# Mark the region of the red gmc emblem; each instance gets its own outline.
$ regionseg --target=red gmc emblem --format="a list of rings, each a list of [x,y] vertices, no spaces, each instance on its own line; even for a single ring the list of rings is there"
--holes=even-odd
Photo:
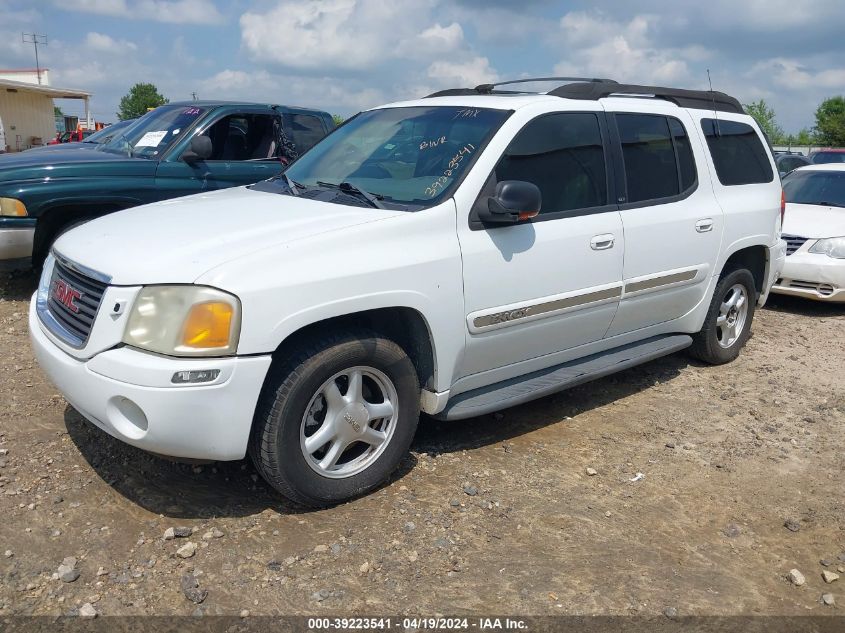
[[[79,309],[74,300],[81,298],[83,295],[80,291],[74,288],[62,280],[59,279],[54,281],[51,292],[52,297],[58,302],[74,313],[78,313]]]

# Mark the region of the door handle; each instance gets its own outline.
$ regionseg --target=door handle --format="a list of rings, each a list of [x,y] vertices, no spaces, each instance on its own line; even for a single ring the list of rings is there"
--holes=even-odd
[[[593,250],[605,250],[613,247],[615,238],[613,234],[601,234],[593,237],[590,242],[590,245]]]
[[[697,232],[702,233],[711,231],[713,227],[713,219],[709,218],[698,220],[695,226]]]

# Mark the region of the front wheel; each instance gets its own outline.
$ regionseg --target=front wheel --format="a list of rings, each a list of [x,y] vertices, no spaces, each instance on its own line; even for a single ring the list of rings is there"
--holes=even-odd
[[[749,338],[756,302],[756,289],[753,276],[747,269],[736,269],[724,275],[717,284],[703,327],[694,337],[690,352],[694,357],[711,364],[722,364],[735,360]]]
[[[270,485],[287,497],[301,504],[318,507],[342,502],[368,492],[386,480],[407,453],[416,430],[419,416],[419,384],[414,367],[404,350],[395,343],[371,333],[362,333],[324,337],[304,346],[286,363],[273,370],[263,391],[256,414],[250,446],[250,454],[258,470]]]

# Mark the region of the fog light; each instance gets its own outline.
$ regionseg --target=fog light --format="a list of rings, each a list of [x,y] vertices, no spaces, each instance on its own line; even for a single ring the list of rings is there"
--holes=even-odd
[[[177,384],[192,384],[209,382],[215,380],[220,374],[220,369],[214,369],[212,370],[195,370],[175,372],[172,378],[172,383]]]

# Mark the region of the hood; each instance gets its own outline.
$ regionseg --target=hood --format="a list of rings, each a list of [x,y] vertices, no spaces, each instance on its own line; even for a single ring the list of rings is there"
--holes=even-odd
[[[130,158],[125,155],[110,152],[85,150],[76,147],[52,151],[30,151],[0,156],[0,185],[17,181],[82,177],[120,175],[144,175],[154,173],[158,165],[157,161],[140,158]]]
[[[67,143],[50,145],[38,146],[25,150],[25,152],[30,154],[33,153],[74,151],[82,149],[96,149],[100,145],[95,142],[75,142],[73,143]]]
[[[263,249],[366,223],[403,215],[404,212],[341,205],[238,187],[140,206],[99,218],[65,233],[55,243],[54,249],[66,258],[111,277],[114,285],[134,285],[193,282],[205,272],[227,262]]]
[[[786,234],[812,238],[821,238],[845,236],[845,208],[805,204],[787,203],[782,232]]]

